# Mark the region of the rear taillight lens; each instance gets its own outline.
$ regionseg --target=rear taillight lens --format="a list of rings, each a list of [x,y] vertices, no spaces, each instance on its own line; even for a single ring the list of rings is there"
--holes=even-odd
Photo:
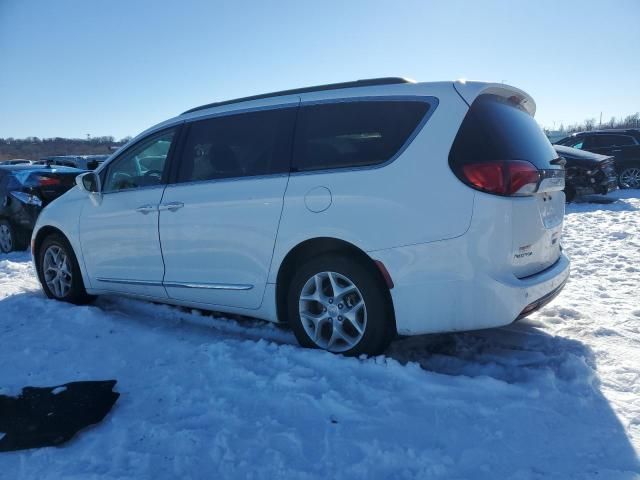
[[[468,163],[462,166],[458,175],[461,180],[476,189],[488,193],[507,196],[524,196],[531,195],[536,192],[541,176],[537,168],[529,162],[520,160],[504,160],[473,163]]]
[[[40,176],[37,177],[37,178],[39,186],[43,187],[52,186],[57,186],[61,185],[61,183],[60,179],[52,177]]]

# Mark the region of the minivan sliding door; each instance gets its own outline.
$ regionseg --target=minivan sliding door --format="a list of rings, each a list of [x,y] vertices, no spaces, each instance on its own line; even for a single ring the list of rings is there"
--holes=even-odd
[[[170,298],[187,302],[255,309],[260,306],[265,288],[281,214],[284,195],[288,180],[292,139],[298,102],[287,107],[273,107],[241,113],[228,112],[220,116],[192,122],[188,125],[174,183],[167,185],[160,207],[160,236],[165,267],[164,285]]]

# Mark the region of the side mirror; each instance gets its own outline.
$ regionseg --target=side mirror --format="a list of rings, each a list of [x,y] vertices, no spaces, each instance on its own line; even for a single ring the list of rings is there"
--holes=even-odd
[[[94,172],[89,172],[78,175],[75,179],[76,183],[80,188],[86,192],[91,193],[100,193],[100,180],[98,175]]]

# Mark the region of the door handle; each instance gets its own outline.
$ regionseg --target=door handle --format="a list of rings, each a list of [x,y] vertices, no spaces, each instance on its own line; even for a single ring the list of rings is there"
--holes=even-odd
[[[146,215],[147,214],[151,212],[156,211],[156,206],[154,205],[147,204],[139,207],[135,210],[138,212]]]
[[[171,203],[162,204],[159,206],[159,210],[164,210],[175,211],[183,207],[184,207],[184,203],[180,202],[169,202]]]

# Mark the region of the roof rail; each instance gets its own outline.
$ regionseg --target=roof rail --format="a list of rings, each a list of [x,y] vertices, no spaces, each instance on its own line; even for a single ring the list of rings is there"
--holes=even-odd
[[[221,106],[248,101],[281,96],[340,89],[361,87],[409,83],[415,83],[415,81],[400,77],[384,77],[380,78],[366,79],[361,80],[315,86],[286,90],[263,94],[256,95],[218,102],[211,103],[190,109],[182,113],[182,115],[201,110]]]

